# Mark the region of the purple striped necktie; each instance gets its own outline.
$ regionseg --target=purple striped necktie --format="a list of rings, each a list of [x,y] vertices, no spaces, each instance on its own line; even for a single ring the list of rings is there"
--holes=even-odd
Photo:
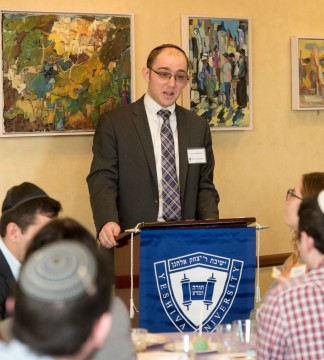
[[[177,180],[174,140],[172,131],[170,125],[170,118],[171,112],[168,110],[162,109],[157,112],[158,115],[162,117],[163,121],[160,134],[161,140],[161,149],[162,171],[162,188],[163,210],[163,219],[166,221],[173,221],[181,219],[181,212],[180,195],[178,179]]]

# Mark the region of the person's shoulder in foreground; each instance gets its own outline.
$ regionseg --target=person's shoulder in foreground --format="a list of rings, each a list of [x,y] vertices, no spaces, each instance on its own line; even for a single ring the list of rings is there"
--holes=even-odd
[[[109,311],[110,306],[112,278],[107,261],[97,250],[74,240],[61,240],[44,246],[30,255],[22,265],[15,293],[14,306],[13,335],[16,342],[0,346],[0,358],[19,352],[26,352],[30,359],[47,355],[57,358],[87,360],[95,351],[102,346],[110,330],[111,318]]]
[[[315,344],[310,341],[305,341],[305,339],[321,336],[323,342],[324,330],[324,291],[323,287],[324,281],[324,266],[315,273],[310,272],[297,278],[287,281],[273,289],[262,306],[258,316],[258,359],[305,359],[305,353],[309,355],[309,352]],[[322,356],[324,356],[324,350],[322,350]],[[313,359],[319,359],[317,356]]]
[[[310,272],[289,281],[282,283],[269,294],[259,313],[257,343],[258,359],[324,359],[324,257],[324,190],[316,197],[311,197],[303,200],[298,211],[299,219],[298,231],[299,237],[298,247],[303,261],[310,267]]]
[[[126,307],[123,301],[118,297],[114,297],[112,304],[111,315],[112,313],[112,322],[111,331],[107,339],[102,348],[98,350],[96,354],[94,355],[93,360],[105,360],[109,359],[120,360],[136,360],[136,353],[130,335],[130,323],[129,312]]]

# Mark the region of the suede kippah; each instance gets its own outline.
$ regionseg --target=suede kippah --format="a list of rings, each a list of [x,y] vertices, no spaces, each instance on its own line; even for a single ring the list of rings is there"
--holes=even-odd
[[[47,303],[66,302],[78,299],[86,293],[91,293],[95,292],[95,280],[97,273],[97,264],[93,254],[86,246],[78,242],[70,240],[62,240],[45,246],[31,255],[23,266],[21,270],[18,282],[23,293],[29,297],[38,301]]]
[[[20,205],[26,202],[37,198],[48,197],[48,196],[42,189],[37,186],[29,182],[25,182],[21,184],[13,187],[9,189],[3,202],[2,209],[2,213],[12,210],[16,208]]]

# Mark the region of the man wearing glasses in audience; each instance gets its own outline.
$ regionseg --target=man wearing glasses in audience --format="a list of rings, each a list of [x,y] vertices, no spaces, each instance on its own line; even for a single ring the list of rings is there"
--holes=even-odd
[[[304,359],[311,360],[324,359],[324,189],[317,196],[309,197],[302,200],[298,213],[299,218],[298,231],[299,236],[298,247],[302,260],[309,267],[310,271],[289,281],[285,281],[272,290],[266,299],[260,311],[258,318],[257,349],[257,359],[273,359],[277,360],[282,359]],[[290,196],[296,196],[291,191]]]
[[[111,248],[117,245],[116,238],[122,230],[134,227],[141,222],[218,218],[218,207],[219,197],[213,182],[214,162],[210,129],[206,120],[176,104],[176,101],[189,81],[188,71],[189,61],[184,51],[176,45],[164,44],[153,49],[148,56],[146,67],[142,69],[142,75],[148,86],[147,93],[137,101],[127,106],[119,108],[104,114],[101,118],[93,142],[93,159],[90,172],[87,178],[93,215],[100,242],[104,247]],[[164,156],[172,158],[173,167],[166,170]],[[165,155],[165,145],[169,154]],[[171,177],[172,183],[168,183]]]

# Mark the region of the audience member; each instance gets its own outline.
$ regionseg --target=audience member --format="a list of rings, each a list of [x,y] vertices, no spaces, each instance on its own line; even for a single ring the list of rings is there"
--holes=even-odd
[[[324,187],[324,172],[313,172],[302,175],[301,179],[297,183],[294,189],[289,189],[286,194],[285,211],[285,223],[292,229],[292,245],[293,251],[282,266],[282,273],[280,279],[281,280],[293,278],[307,272],[307,265],[300,261],[300,255],[297,244],[298,244],[298,210],[302,199],[313,195],[317,195]],[[270,291],[278,284],[278,280],[274,280],[264,297],[251,312],[250,316],[251,320],[258,316],[259,310]]]
[[[324,189],[324,172],[314,172],[312,173],[304,174],[298,182],[295,188],[287,190],[286,201],[285,222],[293,230],[292,241],[293,253],[288,257],[283,266],[282,271],[282,276],[287,279],[292,278],[301,273],[306,266],[300,262],[300,255],[297,244],[298,244],[298,210],[302,199],[306,198],[310,196],[317,195],[320,191]]]
[[[257,344],[258,360],[269,359],[291,359],[296,360],[301,359],[314,360],[324,359],[324,189],[315,197],[305,198],[302,202],[298,211],[299,219],[298,247],[302,261],[306,263],[310,271],[289,281],[284,281],[274,289],[267,297],[258,317]]]
[[[19,273],[20,267],[25,255],[26,250],[32,238],[37,231],[54,217],[56,217],[61,209],[61,204],[57,201],[51,198],[39,187],[29,182],[25,182],[9,189],[3,202],[0,223],[0,319],[4,319],[10,315],[6,309],[6,300],[12,293],[12,288],[16,281]]]
[[[93,356],[92,360],[106,360],[108,357],[115,360],[136,360],[136,354],[130,336],[130,324],[129,313],[123,301],[119,297],[114,297],[112,303],[111,311],[112,317],[112,326],[109,336],[101,348]],[[97,249],[97,242],[90,232],[79,223],[71,218],[64,218],[60,219],[55,219],[43,227],[35,236],[27,250],[25,260],[26,261],[34,252],[48,244],[67,239],[74,240],[83,244],[92,249]],[[4,332],[3,336],[6,341],[12,340],[12,331],[11,326],[7,319],[4,325]],[[112,256],[112,254],[105,254],[105,256]],[[111,268],[112,261],[108,264]]]
[[[98,250],[94,249],[90,251],[88,246],[74,240],[65,240],[46,245],[29,256],[23,264],[19,275],[15,297],[13,328],[14,339],[8,344],[0,342],[0,356],[1,360],[10,359],[72,359],[84,360],[90,358],[94,351],[102,346],[109,332],[111,323],[111,316],[108,312],[110,302],[112,285],[112,275],[108,268],[106,260]]]

